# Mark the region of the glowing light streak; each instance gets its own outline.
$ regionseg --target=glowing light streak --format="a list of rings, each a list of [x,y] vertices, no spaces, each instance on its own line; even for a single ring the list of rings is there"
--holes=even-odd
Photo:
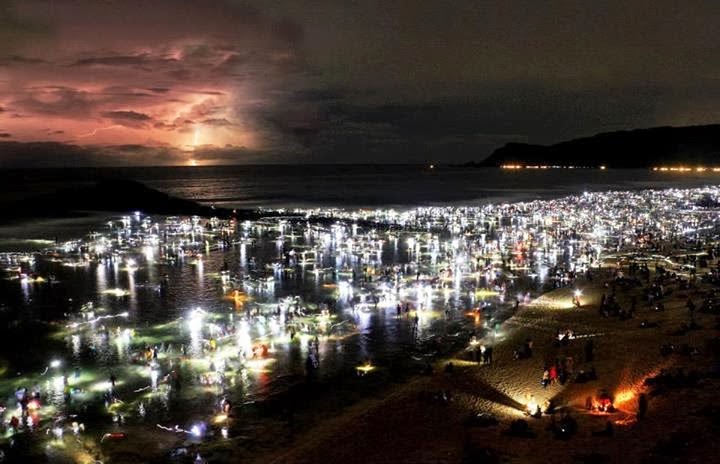
[[[89,133],[81,134],[76,135],[77,138],[84,138],[91,137],[97,135],[98,132],[116,129],[122,128],[124,126],[118,125],[112,125],[105,127],[97,128],[90,132]]]

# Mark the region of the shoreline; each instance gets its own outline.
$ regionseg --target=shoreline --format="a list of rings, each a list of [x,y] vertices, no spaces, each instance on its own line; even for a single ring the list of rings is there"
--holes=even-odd
[[[496,349],[493,366],[478,366],[467,359],[463,350],[435,363],[435,374],[431,376],[412,376],[399,384],[379,378],[382,387],[349,402],[338,396],[339,402],[319,411],[302,410],[300,420],[286,424],[282,416],[265,425],[270,435],[244,445],[245,436],[233,433],[233,442],[190,443],[190,449],[198,449],[212,463],[243,446],[243,457],[276,462],[313,462],[320,458],[350,462],[378,462],[392,458],[409,462],[456,462],[478,447],[495,456],[511,449],[510,462],[534,462],[532,451],[523,454],[514,447],[522,439],[504,434],[512,420],[527,420],[542,448],[553,448],[554,436],[546,430],[550,419],[531,420],[522,412],[530,394],[540,405],[551,399],[577,417],[581,432],[570,440],[582,443],[582,447],[617,459],[624,456],[619,440],[604,442],[594,435],[609,417],[616,423],[616,435],[629,440],[643,439],[632,456],[638,460],[657,444],[658,429],[643,433],[633,418],[637,410],[637,395],[645,391],[641,382],[663,370],[678,364],[678,356],[667,359],[659,356],[659,344],[669,339],[704,347],[716,330],[710,315],[697,316],[702,329],[677,336],[668,334],[687,319],[682,307],[689,291],[696,299],[707,286],[685,291],[672,279],[667,286],[676,293],[669,298],[665,312],[655,312],[642,304],[635,319],[602,318],[596,309],[601,293],[608,292],[607,273],[618,268],[633,252],[605,255],[602,271],[595,271],[593,282],[582,276],[572,285],[582,289],[582,307],[576,310],[572,303],[572,287],[564,287],[544,292],[503,322],[498,340],[485,338]],[[599,380],[595,383],[539,386],[543,366],[568,355],[576,359],[575,369],[597,368]],[[611,416],[583,412],[584,398],[597,395],[600,389],[607,389],[617,398],[618,414]],[[467,423],[479,411],[497,416],[501,424],[480,431]],[[534,357],[515,361],[512,353],[529,338],[534,342]],[[169,450],[188,443],[188,439],[179,441],[171,436],[158,441],[165,444],[157,450],[159,463]],[[593,361],[583,361],[582,346],[589,337],[597,341],[598,358]],[[566,346],[555,346],[556,330],[572,329],[577,337]],[[667,417],[667,407],[662,400],[677,393],[651,400],[651,412],[658,408],[658,417]],[[622,307],[626,307],[631,296],[640,296],[639,289],[621,290],[617,294]],[[681,247],[663,250],[669,256],[684,256],[695,252]],[[709,360],[707,351],[691,361],[706,369]],[[659,328],[639,328],[641,318],[660,324]],[[371,214],[362,220],[376,225],[384,216]],[[352,220],[340,215],[318,219],[327,222]],[[513,274],[511,265],[506,266],[504,257],[501,274]],[[288,443],[292,449],[273,451],[279,443]],[[399,223],[404,231],[414,230],[411,223]],[[419,438],[428,445],[419,450],[414,441]],[[680,279],[689,278],[677,261]],[[503,452],[484,446],[489,442],[499,445]],[[383,369],[368,374],[367,380],[372,381]],[[451,373],[444,369],[449,361],[455,366]],[[705,453],[705,443],[692,452]],[[278,400],[279,408],[294,399]],[[632,271],[623,264],[622,270],[632,276]],[[555,203],[533,205],[554,208]],[[511,295],[519,289],[513,286],[506,294]],[[360,435],[363,443],[353,442]],[[682,416],[691,424],[693,418]],[[337,443],[351,444],[337,448]],[[687,414],[699,414],[695,409]],[[652,274],[653,280],[661,274]]]
[[[290,449],[258,457],[254,462],[288,463],[330,462],[463,462],[471,456],[480,456],[490,462],[565,462],[569,457],[582,463],[587,459],[606,459],[610,462],[640,462],[653,456],[654,462],[664,462],[659,449],[672,434],[693,437],[693,446],[678,451],[686,454],[689,462],[701,462],[715,455],[719,446],[708,439],[707,420],[696,412],[714,403],[714,393],[720,385],[720,379],[709,379],[701,389],[692,389],[695,407],[678,410],[676,401],[685,401],[689,392],[681,389],[661,392],[655,395],[643,382],[664,370],[679,366],[707,370],[712,363],[707,352],[692,360],[679,357],[661,358],[659,346],[667,338],[700,346],[717,334],[714,315],[706,314],[696,318],[702,329],[677,337],[666,334],[686,320],[684,295],[675,295],[661,315],[644,307],[635,319],[622,322],[616,319],[604,320],[597,313],[598,300],[605,289],[602,285],[583,283],[586,301],[580,309],[569,308],[570,289],[563,288],[544,293],[504,322],[509,331],[503,341],[495,344],[495,360],[491,366],[478,366],[461,356],[449,357],[437,362],[433,376],[419,376],[393,388],[380,398],[366,399],[311,429],[297,438]],[[599,380],[583,384],[550,385],[546,390],[540,386],[543,358],[558,350],[551,342],[555,327],[564,325],[581,327],[585,324],[596,332],[589,334],[577,331],[578,336],[593,335],[597,352],[594,362],[575,364],[586,368],[591,364],[597,369]],[[535,394],[539,403],[551,398],[557,403],[558,411],[567,411],[577,421],[579,432],[568,441],[576,452],[571,456],[564,454],[565,446],[548,429],[553,419],[546,414],[540,419],[529,418],[522,410],[527,393]],[[618,412],[611,414],[587,413],[583,400],[607,388],[615,395]],[[513,347],[530,337],[535,343],[533,359],[512,360]],[[527,420],[535,438],[512,437],[506,433],[513,420]],[[467,424],[478,413],[490,414],[498,419],[499,425],[485,428]],[[638,398],[641,393],[650,394],[647,420],[637,420]],[[615,424],[615,437],[600,437],[593,434],[602,431],[608,419]],[[643,317],[659,322],[661,329],[641,329],[637,325]],[[582,352],[581,337],[559,351],[574,353]],[[448,403],[432,398],[440,391],[450,392],[452,398]],[[450,361],[455,366],[452,373],[444,372],[443,368]],[[628,304],[629,292],[621,296],[623,303]],[[692,292],[696,297],[705,287]],[[553,312],[549,321],[547,311]]]
[[[300,173],[287,169],[278,179],[263,169],[238,167],[206,168],[212,175],[194,176],[192,167],[182,171],[185,175],[176,178],[157,167],[158,175],[151,175],[140,169],[90,169],[83,174],[58,179],[45,174],[32,177],[33,171],[15,174],[5,170],[4,201],[0,202],[3,223],[52,217],[57,218],[80,214],[84,211],[113,211],[123,214],[137,210],[150,214],[177,215],[193,215],[229,217],[235,212],[239,219],[255,219],[265,209],[320,209],[341,208],[358,210],[382,208],[389,205],[397,210],[408,210],[419,206],[432,207],[472,206],[558,199],[588,191],[599,192],[702,188],[720,183],[720,178],[707,172],[671,173],[649,171],[648,175],[638,178],[612,174],[611,170],[578,176],[574,174],[549,175],[547,170],[529,170],[525,172],[497,169],[497,177],[517,185],[508,189],[506,183],[483,183],[483,188],[472,188],[474,176],[467,168],[425,169],[410,172],[416,177],[405,175],[399,166],[384,175],[408,193],[399,194],[377,181],[377,174],[383,170],[373,165],[365,165],[369,171],[362,171],[357,184],[341,181],[352,166],[328,172],[329,179],[316,170]],[[304,186],[298,191],[294,182],[309,175],[306,182],[314,184],[322,181],[316,194],[306,195]],[[222,194],[208,196],[208,192],[198,186],[207,181]],[[465,188],[462,193],[442,187],[446,181]],[[376,194],[356,195],[352,191],[363,188],[374,190]],[[234,188],[235,183],[247,185],[250,190]],[[484,175],[476,179],[482,183]]]

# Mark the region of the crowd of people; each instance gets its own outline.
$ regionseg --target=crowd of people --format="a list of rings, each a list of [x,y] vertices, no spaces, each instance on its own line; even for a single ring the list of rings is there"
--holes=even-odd
[[[300,369],[310,379],[327,367],[323,353],[331,339],[336,345],[357,335],[360,340],[372,329],[369,315],[386,314],[420,346],[434,336],[434,320],[461,320],[469,335],[468,356],[477,364],[494,368],[493,352],[503,320],[518,312],[536,293],[603,279],[596,270],[606,258],[617,258],[619,262],[609,279],[597,311],[604,317],[630,321],[647,308],[636,298],[623,307],[617,294],[641,286],[644,302],[652,311],[664,311],[663,301],[679,288],[694,288],[701,282],[717,284],[720,266],[697,275],[719,255],[714,236],[719,218],[700,208],[687,209],[698,197],[719,194],[718,189],[590,193],[554,200],[469,207],[416,208],[401,212],[390,210],[304,210],[297,216],[249,221],[170,217],[160,221],[138,214],[110,222],[107,232],[60,244],[38,257],[63,266],[95,268],[114,266],[132,276],[140,267],[160,269],[157,296],[161,301],[174,291],[165,270],[174,266],[195,266],[201,279],[205,279],[204,256],[237,252],[239,266],[222,259],[215,267],[219,301],[231,301],[235,307],[195,310],[169,323],[164,338],[148,343],[150,331],[126,315],[69,310],[65,335],[71,349],[73,343],[105,345],[115,343],[123,354],[99,387],[83,377],[55,372],[61,390],[68,390],[67,403],[55,402],[55,418],[74,412],[73,396],[94,402],[84,393],[93,388],[117,425],[150,406],[152,394],[168,396],[189,385],[213,389],[215,412],[233,416],[234,377],[248,371],[270,372],[279,359],[287,360],[286,370]],[[542,387],[595,380],[593,339],[580,339],[574,328],[558,327],[554,342],[560,347],[582,343],[582,356],[559,356],[545,363],[540,379]],[[44,387],[28,390],[22,387],[3,410],[18,409],[2,422],[17,432],[23,428],[20,420],[30,416],[31,404],[53,393]],[[5,254],[0,259],[18,277],[35,275],[34,264],[21,254]],[[374,356],[362,342],[356,361],[362,373],[372,372]],[[512,352],[518,362],[536,357],[534,341],[529,338]],[[720,305],[715,294],[707,294],[697,311],[716,311]],[[575,308],[584,307],[581,294],[572,295]],[[117,289],[117,298],[124,298],[135,289]],[[690,317],[696,312],[696,301],[687,300]],[[82,373],[98,372],[97,366],[82,366]],[[142,365],[142,378],[127,365]],[[168,426],[172,430],[193,430],[188,427]],[[311,285],[321,290],[306,292]]]

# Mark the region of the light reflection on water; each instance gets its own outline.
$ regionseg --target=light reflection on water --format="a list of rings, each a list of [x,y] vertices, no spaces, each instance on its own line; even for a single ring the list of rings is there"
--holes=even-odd
[[[300,232],[287,226],[278,227],[256,225],[248,229],[243,241],[225,251],[211,251],[202,246],[198,255],[180,257],[175,263],[163,260],[166,253],[159,245],[144,245],[135,256],[137,267],[128,267],[119,257],[82,267],[65,267],[60,263],[40,258],[36,265],[39,274],[55,274],[62,285],[22,286],[17,298],[19,310],[43,308],[41,317],[48,321],[62,320],[65,312],[77,318],[80,305],[94,301],[95,318],[129,313],[128,318],[104,319],[65,337],[65,349],[72,366],[93,369],[98,378],[96,394],[106,388],[111,372],[138,372],[144,383],[131,388],[149,388],[153,395],[143,400],[142,410],[148,423],[168,417],[171,400],[159,380],[171,370],[166,360],[172,355],[161,353],[159,368],[127,367],[137,357],[143,358],[145,348],[172,345],[177,356],[184,344],[191,358],[208,357],[207,341],[222,336],[216,327],[236,323],[236,332],[230,336],[237,346],[226,362],[224,356],[212,356],[213,368],[226,363],[227,391],[218,386],[194,387],[188,410],[206,409],[226,393],[239,403],[248,400],[262,400],[286,389],[305,375],[305,364],[313,337],[300,328],[292,341],[284,327],[291,304],[283,299],[298,295],[300,304],[326,305],[332,318],[325,323],[329,327],[339,324],[340,330],[321,330],[317,340],[321,379],[331,379],[355,372],[356,365],[369,359],[375,364],[413,370],[420,359],[435,354],[433,339],[473,328],[463,313],[475,304],[474,293],[462,291],[459,271],[443,290],[433,292],[429,285],[421,282],[396,294],[385,294],[376,304],[372,289],[392,288],[392,281],[382,285],[377,274],[373,282],[363,283],[362,268],[406,264],[411,260],[419,260],[431,268],[438,266],[439,254],[434,244],[428,249],[409,249],[405,236],[383,241],[348,235],[338,227],[331,232]],[[224,268],[230,276],[250,276],[251,282],[240,279],[235,284],[252,299],[241,304],[226,296],[230,293],[219,277]],[[210,361],[204,360],[182,368],[186,381],[194,382],[194,375],[212,370]],[[410,302],[413,311],[397,317],[396,304],[400,301]],[[267,345],[269,357],[265,360],[252,357],[259,344]],[[296,251],[291,263],[277,264],[277,260],[292,249]],[[271,316],[262,322],[248,318],[256,309]],[[48,384],[54,402],[60,404],[63,392]],[[52,353],[35,346],[39,359],[47,359]],[[319,253],[305,253],[313,244],[322,244]],[[353,253],[370,243],[370,251],[360,256]],[[236,358],[242,353],[246,359],[244,369]],[[113,289],[125,290],[128,294],[106,292]],[[130,328],[137,328],[138,336],[131,335]],[[410,275],[420,271],[413,266]]]

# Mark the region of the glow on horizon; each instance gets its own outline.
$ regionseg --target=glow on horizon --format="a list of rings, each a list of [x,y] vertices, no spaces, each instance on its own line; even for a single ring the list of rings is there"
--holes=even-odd
[[[229,18],[246,13],[241,8],[228,4],[214,9],[191,2],[176,3],[171,0],[160,0],[142,11],[124,3],[109,8],[102,2],[75,2],[61,9],[49,9],[41,0],[28,0],[20,13],[30,23],[47,24],[52,31],[52,41],[39,34],[32,34],[3,50],[0,95],[0,140],[15,143],[54,143],[82,147],[70,150],[83,160],[117,158],[120,163],[188,164],[190,156],[201,164],[231,160],[239,148],[261,152],[284,133],[277,131],[258,130],[256,110],[267,103],[264,98],[285,82],[285,73],[268,63],[268,57],[280,47],[292,56],[296,53],[294,43],[275,30],[273,21],[256,18],[245,29]],[[258,66],[265,71],[262,78],[239,78],[248,67],[256,71]],[[239,60],[249,47],[256,53],[249,62]],[[205,153],[219,148],[217,160],[208,159]],[[132,18],[133,29],[127,29],[127,18]],[[18,56],[6,64],[7,56]]]

